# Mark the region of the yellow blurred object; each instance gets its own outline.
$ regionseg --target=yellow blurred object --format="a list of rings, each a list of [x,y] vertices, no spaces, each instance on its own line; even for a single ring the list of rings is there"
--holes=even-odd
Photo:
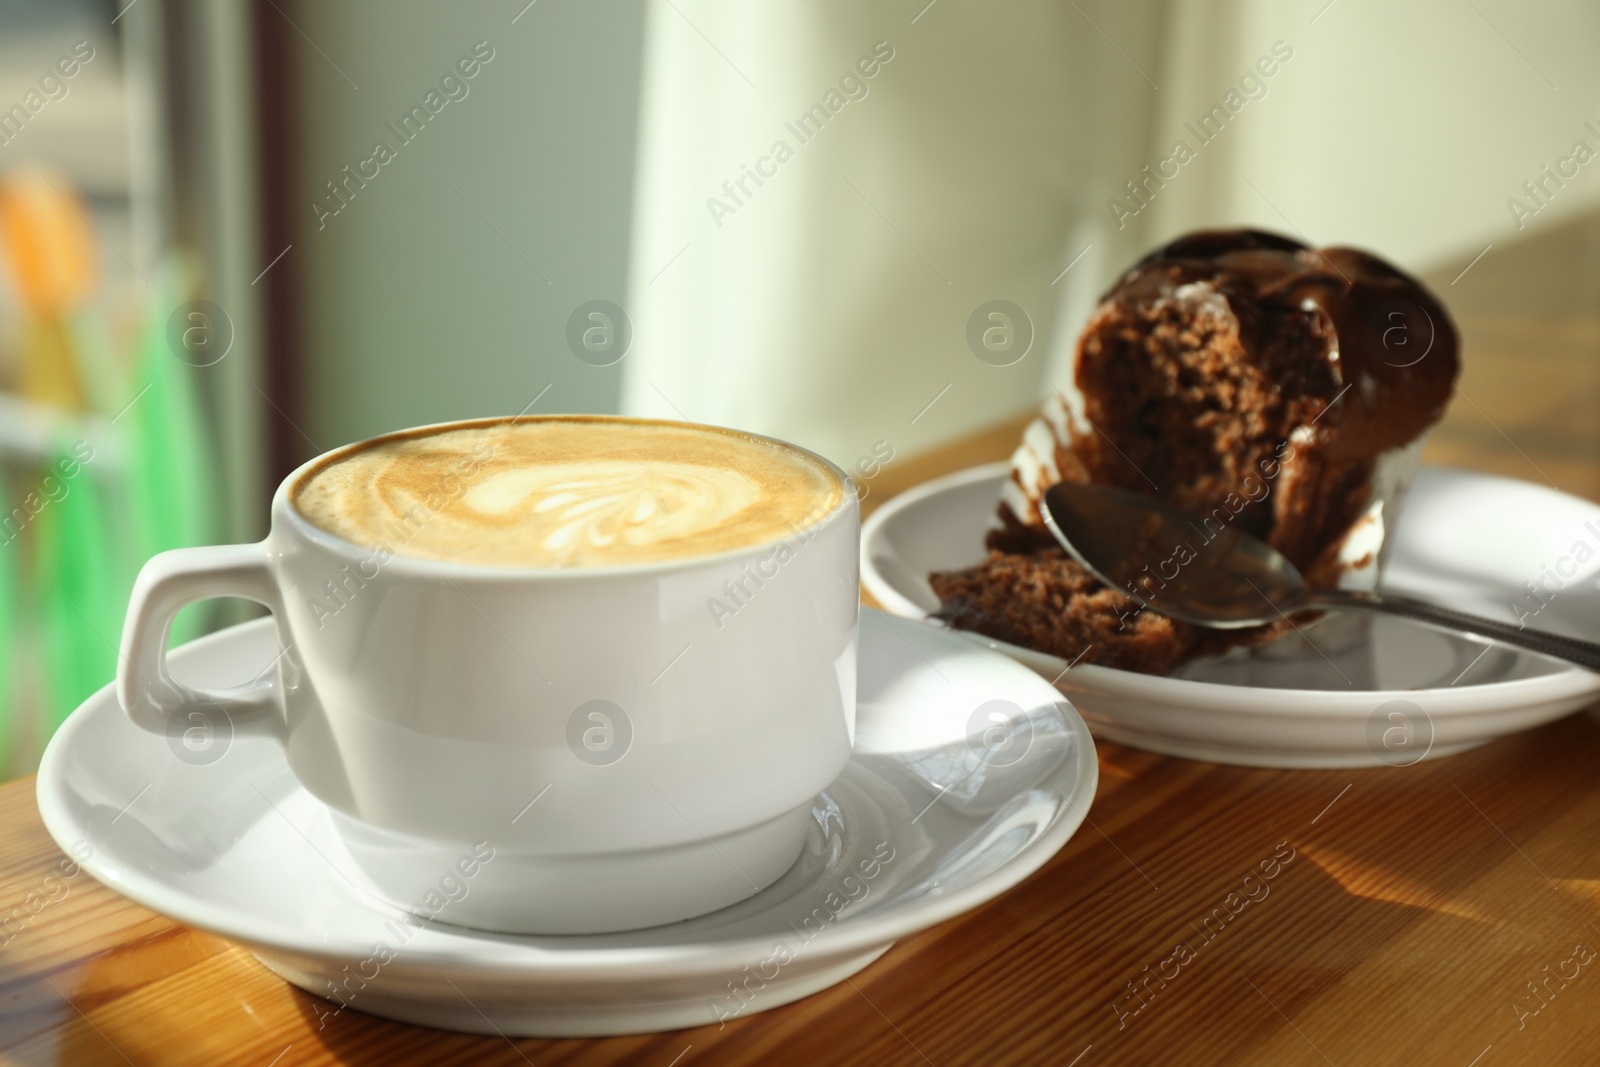
[[[67,316],[88,299],[97,282],[98,266],[87,217],[69,180],[41,170],[19,170],[0,177],[0,238],[21,300],[33,316],[25,329],[22,392],[28,399],[71,409],[83,409],[87,400],[66,324]]]
[[[0,177],[0,229],[10,266],[23,300],[38,315],[55,317],[70,311],[86,298],[96,282],[97,265],[86,217],[68,178],[37,170],[21,170]]]

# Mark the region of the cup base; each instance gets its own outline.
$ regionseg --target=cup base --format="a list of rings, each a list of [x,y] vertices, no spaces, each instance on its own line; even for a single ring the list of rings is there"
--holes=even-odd
[[[541,935],[613,933],[672,923],[716,911],[750,897],[773,883],[795,863],[804,845],[811,820],[811,800],[751,828],[668,847],[624,852],[558,855],[506,846],[433,841],[380,829],[335,811],[332,819],[350,855],[375,896],[424,920],[498,933]]]

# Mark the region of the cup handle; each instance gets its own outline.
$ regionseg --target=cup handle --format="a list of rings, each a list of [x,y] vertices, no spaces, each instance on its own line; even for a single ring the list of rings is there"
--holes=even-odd
[[[278,699],[277,671],[271,670],[243,685],[217,691],[193,688],[173,679],[167,668],[166,652],[172,620],[181,608],[195,601],[220,597],[238,597],[256,601],[271,610],[277,607],[277,588],[269,566],[265,542],[257,544],[196,547],[165,551],[146,561],[134,585],[124,626],[117,678],[117,692],[120,704],[136,725],[156,733],[166,733],[174,716],[184,715],[198,704],[223,709],[236,731],[277,737]]]

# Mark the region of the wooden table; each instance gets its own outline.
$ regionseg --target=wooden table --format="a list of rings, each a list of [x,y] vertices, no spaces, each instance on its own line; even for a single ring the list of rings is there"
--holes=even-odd
[[[789,1006],[705,1029],[596,1041],[515,1041],[441,1033],[345,1012],[318,1032],[313,999],[265,971],[240,949],[147,912],[80,874],[63,895],[45,884],[61,856],[38,822],[31,779],[0,787],[0,1063],[126,1064],[645,1064],[654,1067],[783,1062],[829,1065],[1211,1063],[1278,1065],[1596,1063],[1600,1048],[1600,719],[1585,713],[1463,755],[1402,769],[1313,772],[1250,770],[1171,759],[1101,743],[1101,786],[1088,823],[1045,868],[996,902],[900,943],[851,981]],[[1600,311],[1588,286],[1561,303],[1536,284],[1539,270],[1563,280],[1561,241],[1600,248],[1600,234],[1569,232],[1491,253],[1453,288],[1454,266],[1433,281],[1455,306],[1470,349],[1460,398],[1434,437],[1430,459],[1493,469],[1593,497],[1600,495]],[[900,489],[946,471],[1006,456],[1018,438],[1019,420],[915,460],[897,460],[872,481],[869,509]],[[1196,931],[1220,907],[1230,920],[1206,943]],[[1244,878],[1275,860],[1271,881]],[[3,926],[12,907],[29,917]]]

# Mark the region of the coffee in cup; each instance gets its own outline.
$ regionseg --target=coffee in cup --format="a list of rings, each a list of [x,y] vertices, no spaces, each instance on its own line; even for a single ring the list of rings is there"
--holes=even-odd
[[[399,554],[491,566],[534,567],[604,567],[658,562],[714,554],[778,540],[835,509],[843,495],[843,482],[828,465],[787,445],[748,435],[678,423],[576,417],[525,419],[395,434],[344,451],[315,465],[293,484],[289,500],[300,514],[322,530],[363,546],[390,545]]]

